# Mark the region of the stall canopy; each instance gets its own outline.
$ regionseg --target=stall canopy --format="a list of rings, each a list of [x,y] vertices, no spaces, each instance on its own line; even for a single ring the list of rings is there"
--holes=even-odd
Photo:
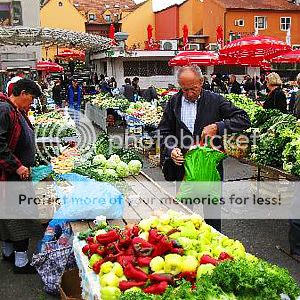
[[[25,27],[13,26],[0,26],[0,45],[10,45],[27,46],[32,45],[36,46],[41,45],[49,46],[56,45],[62,47],[72,48],[84,50],[104,51],[111,48],[111,39],[101,36],[89,34],[87,33],[75,32],[62,29],[38,28]]]
[[[76,59],[84,61],[85,59],[85,55],[84,51],[77,50],[73,49],[64,49],[60,51],[56,57],[62,59]]]
[[[294,50],[288,53],[275,58],[270,62],[275,63],[300,63],[300,50]]]
[[[178,66],[193,65],[191,64],[206,66],[215,65],[219,64],[219,56],[217,53],[208,51],[185,51],[180,53],[169,61],[169,66]]]
[[[220,59],[226,61],[229,65],[231,62],[236,63],[243,63],[251,65],[270,60],[281,55],[283,55],[291,51],[291,47],[284,42],[276,38],[267,36],[249,36],[239,39],[235,40],[229,43],[222,48],[219,53],[220,55]]]
[[[58,64],[53,62],[43,61],[41,61],[37,63],[36,68],[39,72],[40,71],[51,73],[58,72],[63,72],[64,70],[64,68]]]

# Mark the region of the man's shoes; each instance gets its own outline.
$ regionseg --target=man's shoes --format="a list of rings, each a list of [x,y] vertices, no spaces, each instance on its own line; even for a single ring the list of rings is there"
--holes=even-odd
[[[32,266],[31,267],[30,262],[29,262],[23,267],[18,267],[14,265],[13,270],[15,274],[33,274],[37,273],[36,269]]]
[[[13,251],[11,254],[12,255],[7,256],[6,257],[2,251],[2,260],[5,261],[13,263],[15,262],[15,255]]]

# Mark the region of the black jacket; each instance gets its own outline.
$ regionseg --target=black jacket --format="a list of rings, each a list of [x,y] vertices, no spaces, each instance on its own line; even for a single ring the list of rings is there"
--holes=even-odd
[[[236,81],[234,81],[231,86],[230,93],[239,94],[241,94],[241,85]]]
[[[269,94],[268,97],[263,106],[266,109],[277,109],[281,111],[283,113],[287,113],[287,101],[285,93],[278,87]]]
[[[195,123],[194,136],[189,130],[185,124],[181,120],[182,91],[175,95],[173,97],[167,104],[161,121],[158,129],[162,140],[161,147],[162,158],[162,162],[169,157],[175,145],[175,139],[169,136],[177,137],[179,143],[177,147],[182,149],[183,153],[187,152],[190,147],[193,143],[190,137],[195,141],[199,140],[201,136],[204,127],[211,124],[216,123],[218,127],[218,133],[221,137],[224,134],[225,130],[229,133],[236,133],[249,128],[251,124],[247,113],[243,110],[236,107],[229,101],[225,100],[223,96],[207,91],[203,90],[198,102],[198,110]],[[221,143],[221,140],[214,139],[214,145],[218,147]]]

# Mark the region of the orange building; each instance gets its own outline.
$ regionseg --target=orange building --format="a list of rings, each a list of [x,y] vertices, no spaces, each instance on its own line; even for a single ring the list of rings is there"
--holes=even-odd
[[[224,30],[224,41],[226,42],[238,37],[253,35],[254,32],[258,32],[259,35],[269,35],[285,41],[289,27],[291,28],[291,44],[295,46],[295,47],[300,46],[300,5],[295,4],[285,0],[274,0],[270,1],[252,0],[213,0],[207,1],[203,0],[203,7],[203,32],[209,36],[208,43],[216,43],[216,28],[218,25],[222,25]]]

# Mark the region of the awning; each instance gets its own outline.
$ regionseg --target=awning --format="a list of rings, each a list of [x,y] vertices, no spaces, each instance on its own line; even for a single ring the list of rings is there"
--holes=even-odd
[[[271,60],[273,61],[270,62],[275,63],[300,63],[300,50],[294,50],[288,53],[277,57]]]
[[[185,51],[180,53],[169,61],[169,66],[181,66],[190,65],[192,64],[206,66],[215,65],[219,64],[219,56],[217,53],[209,51]]]
[[[62,49],[55,57],[63,59],[69,59],[71,58],[80,60],[84,61],[85,59],[85,52],[83,51],[72,49]]]
[[[41,61],[37,63],[36,68],[39,72],[40,71],[51,73],[58,72],[63,72],[64,70],[64,68],[58,64],[53,62],[43,61]]]

